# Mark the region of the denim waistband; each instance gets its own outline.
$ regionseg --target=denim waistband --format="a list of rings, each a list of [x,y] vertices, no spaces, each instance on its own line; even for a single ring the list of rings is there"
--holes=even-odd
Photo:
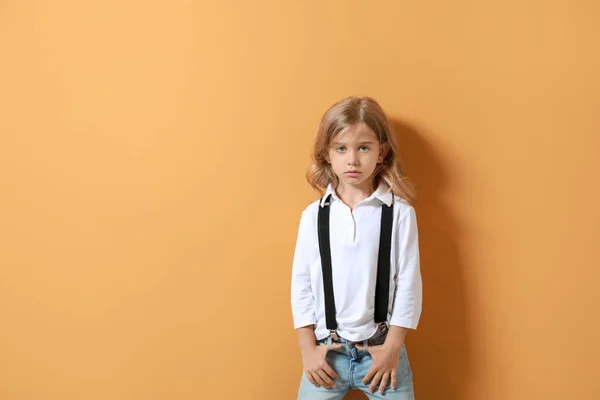
[[[331,343],[340,343],[346,346],[352,347],[358,344],[362,344],[366,348],[369,346],[374,346],[383,344],[387,336],[388,331],[384,332],[378,329],[371,337],[365,340],[359,341],[351,341],[341,337],[336,341],[332,340],[330,336],[316,341],[317,345],[327,344],[331,349]]]

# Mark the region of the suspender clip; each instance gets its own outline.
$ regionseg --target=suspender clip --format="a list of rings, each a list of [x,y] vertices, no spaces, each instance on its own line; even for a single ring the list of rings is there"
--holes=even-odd
[[[330,330],[330,335],[332,339],[332,340],[337,341],[339,341],[339,337],[336,330]]]
[[[389,326],[387,322],[388,321],[384,321],[379,323],[379,329],[384,333],[385,333],[389,330]]]

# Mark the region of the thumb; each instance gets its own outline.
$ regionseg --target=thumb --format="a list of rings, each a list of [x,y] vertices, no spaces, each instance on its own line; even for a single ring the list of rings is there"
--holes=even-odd
[[[344,346],[342,344],[338,343],[332,343],[332,349],[340,349]]]

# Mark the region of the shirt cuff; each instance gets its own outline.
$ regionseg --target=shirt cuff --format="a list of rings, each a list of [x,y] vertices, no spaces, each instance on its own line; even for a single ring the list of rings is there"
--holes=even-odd
[[[294,321],[294,329],[296,329],[310,325],[312,325],[316,324],[316,319],[314,315],[310,314],[306,315],[294,315],[293,319]]]
[[[418,321],[408,319],[400,318],[394,318],[392,317],[390,322],[390,326],[391,325],[397,326],[409,329],[416,329],[418,325]]]

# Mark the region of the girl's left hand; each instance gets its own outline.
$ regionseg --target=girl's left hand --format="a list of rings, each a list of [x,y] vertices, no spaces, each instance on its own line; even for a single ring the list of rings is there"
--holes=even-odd
[[[399,362],[401,347],[386,345],[385,343],[382,345],[368,346],[368,351],[372,358],[372,365],[362,381],[365,385],[370,381],[369,391],[373,393],[379,384],[379,393],[383,394],[391,377],[391,388],[395,390],[397,377],[397,370]]]

